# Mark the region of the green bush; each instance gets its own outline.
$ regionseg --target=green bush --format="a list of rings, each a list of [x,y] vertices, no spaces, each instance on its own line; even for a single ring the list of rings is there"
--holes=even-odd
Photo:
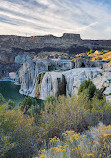
[[[77,132],[86,132],[89,128],[93,126],[97,126],[100,121],[107,125],[111,124],[111,103],[107,102],[103,94],[102,95],[103,90],[98,91],[92,81],[88,80],[89,81],[84,81],[80,87],[78,92],[79,96],[78,97],[74,96],[67,98],[64,96],[60,96],[57,98],[53,96],[49,96],[44,102],[44,108],[41,108],[36,99],[29,97],[25,97],[23,101],[20,105],[18,109],[7,110],[8,105],[4,105],[0,106],[0,154],[4,157],[11,157],[15,158],[24,157],[34,157],[36,153],[40,147],[44,148],[43,145],[45,141],[47,147],[49,139],[55,136],[59,137],[63,139],[62,134],[66,131],[73,131],[73,137],[76,132],[80,137],[83,136]],[[82,146],[78,144],[79,146],[84,147],[84,146],[88,147],[87,143],[89,143],[89,139],[90,133],[88,133],[87,141],[85,142],[81,140]],[[79,149],[72,151],[78,151],[75,155],[79,153],[80,155]],[[93,149],[91,144],[89,151]],[[90,140],[92,144],[92,138]],[[107,154],[107,148],[106,151]],[[57,157],[57,155],[54,156]],[[83,151],[84,153],[84,148]]]
[[[90,80],[85,80],[81,85],[78,91],[78,95],[81,95],[81,93],[85,93],[85,97],[86,96],[88,100],[90,100],[95,96],[99,99],[104,99],[104,96],[102,88],[101,90],[99,90],[97,89],[93,82],[89,79]]]
[[[2,94],[0,92],[0,105],[4,104],[5,102],[5,100]]]
[[[16,105],[15,102],[10,99],[9,98],[8,104],[8,108],[9,110],[14,109],[15,105]]]
[[[0,107],[0,157],[3,158],[11,158],[32,157],[33,153],[37,150],[37,142],[36,127],[34,123],[33,118],[28,117],[24,115],[18,110],[7,110],[7,105],[3,105],[1,106]]]
[[[97,91],[96,87],[90,79],[88,81],[86,80],[82,83],[78,91],[79,96],[80,94],[81,93],[85,91],[86,92],[89,99],[92,99]]]
[[[24,112],[24,114],[28,114],[33,116],[34,113],[36,113],[40,112],[41,108],[40,110],[40,106],[35,98],[32,98],[28,96],[29,97],[25,97],[23,101],[21,102],[19,106],[20,110]]]

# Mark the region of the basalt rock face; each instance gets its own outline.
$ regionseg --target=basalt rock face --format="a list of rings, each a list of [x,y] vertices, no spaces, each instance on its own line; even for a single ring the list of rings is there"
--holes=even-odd
[[[60,52],[69,52],[69,54],[72,50],[77,52],[77,50],[82,50],[81,45],[82,47],[82,39],[81,39],[79,34],[65,34],[61,37],[56,37],[52,35],[42,36],[27,37],[8,35],[1,35],[0,38],[0,65],[1,63],[3,68],[4,66],[4,64],[14,64],[12,63],[18,64],[18,59],[22,57],[21,62],[25,57],[23,56],[29,56],[34,57],[32,56],[36,55],[41,52],[59,51]],[[5,76],[7,74],[2,74],[2,76]],[[4,68],[7,69],[7,66]],[[1,72],[3,71],[5,70],[1,70]],[[12,68],[11,71],[13,70]],[[19,64],[21,64],[20,62]],[[12,65],[11,67],[13,67]]]
[[[104,94],[106,94],[106,98],[109,100],[111,99],[111,95],[110,97],[111,91],[111,72],[109,69],[91,68],[80,68],[76,69],[73,69],[68,71],[62,72],[46,72],[42,80],[41,84],[40,99],[46,99],[47,96],[52,96],[50,95],[58,96],[64,94],[62,95],[66,95],[66,97],[70,97],[74,95],[77,95],[78,91],[78,90],[80,86],[83,82],[85,80],[91,79],[94,83],[98,89],[105,89]],[[62,94],[61,92],[62,89]]]
[[[20,67],[20,65],[19,64],[11,63],[13,64],[7,63],[9,64],[1,63],[0,64],[0,79],[4,79],[4,76],[7,77],[9,76],[9,72],[13,72],[18,71],[18,70]]]
[[[77,49],[77,47],[79,48],[82,44],[82,39],[81,39],[79,34],[65,34],[61,37],[56,37],[52,35],[42,36],[27,37],[15,36],[0,36],[0,54],[2,57],[2,58],[0,58],[1,61],[4,56],[5,57],[4,60],[5,62],[9,62],[10,58],[17,56],[15,55],[22,54],[29,54],[34,55],[41,51],[56,51],[56,50],[61,51],[65,50],[68,51],[68,50],[73,48],[73,47]],[[10,55],[11,53],[12,57],[10,57],[9,53]],[[7,59],[8,57],[8,61]]]
[[[79,57],[75,59],[75,68],[83,68],[96,67],[103,68],[107,67],[111,67],[111,64],[108,63],[108,61],[100,61],[94,60],[96,61],[91,61],[91,58],[85,57]]]
[[[47,72],[48,70],[48,65],[47,61],[33,61],[29,59],[28,61],[27,59],[26,63],[25,61],[19,70],[19,74],[18,72],[19,78],[19,83],[21,84],[20,93],[25,95],[29,95],[33,97],[37,96],[36,95],[36,87],[37,75],[38,75],[43,72]]]
[[[92,48],[95,49],[110,49],[111,47],[111,40],[82,40],[79,34],[72,34],[66,33],[61,37],[56,37],[52,35],[40,36],[25,37],[21,36],[7,35],[0,35],[0,61],[2,61],[6,63],[10,63],[14,62],[16,56],[19,55],[28,55],[32,56],[36,55],[40,52],[55,51],[71,53],[79,53],[87,51]]]
[[[5,68],[1,70],[1,73],[5,69],[7,69],[7,64],[11,64],[12,69],[9,70],[12,71],[13,71],[13,64],[15,64],[15,60],[16,62],[21,55],[23,60],[23,55],[27,56],[27,55],[32,57],[35,55],[36,55],[41,52],[53,52],[51,51],[64,52],[70,54],[85,52],[90,50],[91,49],[110,49],[111,47],[111,40],[82,40],[79,34],[72,34],[66,33],[61,37],[56,37],[52,35],[40,36],[25,37],[21,36],[7,35],[0,35],[0,63],[2,66],[0,67],[4,67],[4,63],[5,65],[6,63]],[[16,63],[16,68],[18,65],[18,63]],[[6,74],[4,74],[0,73],[3,75],[6,76]],[[21,64],[20,62],[19,64]]]
[[[64,72],[46,72],[42,81],[40,94],[40,99],[44,99],[48,96],[54,95],[55,96],[63,95],[63,94],[67,96],[68,97],[70,97],[74,95],[77,95],[78,91],[78,90],[80,86],[83,82],[83,81],[88,79],[90,78],[92,80],[98,76],[101,76],[101,69],[97,68],[77,68],[79,69],[74,69]],[[62,92],[61,94],[61,90],[63,90]]]
[[[100,50],[104,49],[107,50],[111,49],[111,40],[83,40],[83,42],[84,46],[90,48],[91,49]]]
[[[107,99],[110,100],[111,98],[110,93],[111,95],[111,71],[108,66],[108,69],[106,63],[106,68],[103,69],[95,67],[96,68],[77,68],[67,71],[60,72],[56,72],[52,71],[53,72],[48,72],[48,63],[43,62],[45,61],[40,62],[32,63],[32,60],[31,63],[29,62],[24,63],[21,69],[20,70],[20,79],[21,87],[20,91],[22,94],[29,95],[33,97],[37,97],[37,98],[45,100],[47,96],[49,96],[53,95],[58,97],[60,95],[66,95],[66,97],[70,97],[74,95],[77,95],[79,87],[83,82],[85,80],[91,79],[94,83],[98,89],[102,89],[101,88],[105,90],[104,93],[105,94]]]

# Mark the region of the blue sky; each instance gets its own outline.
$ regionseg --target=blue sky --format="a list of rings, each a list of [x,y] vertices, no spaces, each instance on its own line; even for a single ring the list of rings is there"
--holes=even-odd
[[[79,33],[83,39],[111,39],[111,0],[0,0],[0,34],[6,34],[10,35],[10,34],[27,36],[34,35],[39,35],[52,34],[57,36],[61,36],[64,33]]]

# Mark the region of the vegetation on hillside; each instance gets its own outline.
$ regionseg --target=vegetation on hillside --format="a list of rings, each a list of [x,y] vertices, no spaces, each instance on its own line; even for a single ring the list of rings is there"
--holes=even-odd
[[[65,96],[60,96],[57,98],[53,96],[48,97],[44,102],[44,106],[37,103],[36,99],[27,96],[17,109],[13,109],[14,105],[12,101],[10,101],[0,106],[0,157],[3,158],[31,158],[37,156],[41,158],[75,158],[73,157],[82,158],[92,157],[96,158],[101,157],[105,158],[110,155],[111,147],[111,103],[106,101],[104,95],[98,91],[92,81],[88,80],[83,82],[78,92],[78,97],[74,96],[70,98],[66,98]],[[7,107],[12,104],[11,108]],[[2,100],[4,101],[3,95]],[[99,126],[97,125],[102,122]]]
[[[94,52],[90,50],[91,51],[86,54],[91,57],[92,57],[92,61],[97,60],[101,60],[106,61],[104,60],[111,61],[111,51],[104,52],[100,51],[102,52],[98,51],[96,51]]]
[[[43,150],[39,151],[39,155],[38,158],[102,158],[109,157],[111,152],[111,125],[107,126],[106,126],[101,123],[97,128],[91,128],[86,132],[79,134],[81,133],[77,133],[74,131],[66,131],[66,132],[62,134],[62,140],[61,140],[55,136],[56,137],[51,138],[48,145],[49,149],[47,150]]]
[[[93,54],[95,52],[91,49],[88,53],[87,51],[87,55]]]

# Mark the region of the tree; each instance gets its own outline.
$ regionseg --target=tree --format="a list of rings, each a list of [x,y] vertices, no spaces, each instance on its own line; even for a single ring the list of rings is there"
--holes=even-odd
[[[9,98],[8,104],[8,108],[9,110],[14,109],[15,105],[15,102],[10,99]]]
[[[30,96],[26,97],[25,97],[23,101],[20,103],[19,107],[22,112],[23,110],[23,113],[31,116],[34,117],[38,114],[39,114],[41,109],[41,105],[39,104],[35,98],[31,98]]]
[[[5,100],[2,94],[0,92],[0,105],[4,104],[5,102]]]
[[[86,92],[89,100],[92,99],[97,91],[96,87],[93,82],[89,79],[90,80],[85,80],[81,85],[78,91],[79,96],[80,94],[81,93],[85,91],[85,94]]]

